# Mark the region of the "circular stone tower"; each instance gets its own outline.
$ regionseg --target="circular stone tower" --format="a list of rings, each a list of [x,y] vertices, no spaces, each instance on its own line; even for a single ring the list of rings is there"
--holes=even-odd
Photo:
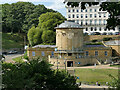
[[[65,22],[56,27],[56,45],[59,51],[60,50],[80,50],[82,48],[83,44],[83,28],[78,24],[71,21],[65,21]]]

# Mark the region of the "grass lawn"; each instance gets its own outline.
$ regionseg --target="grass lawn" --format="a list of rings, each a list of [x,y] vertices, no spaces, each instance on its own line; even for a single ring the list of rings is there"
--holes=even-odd
[[[4,49],[17,48],[23,48],[23,43],[24,45],[23,41],[24,43],[24,38],[23,40],[24,36],[19,34],[15,34],[11,35],[10,33],[2,33],[2,48]]]
[[[13,58],[14,61],[17,62],[21,63],[25,61],[22,60],[23,57],[21,56],[19,57]]]
[[[96,80],[97,81],[101,84],[105,84],[105,82],[111,82],[112,81],[111,77],[108,76],[108,74],[110,74],[116,77],[117,77],[118,73],[118,70],[116,69],[75,69],[75,75],[80,78],[76,80],[78,81],[76,82],[84,82],[88,83],[89,81],[89,84],[95,84]]]

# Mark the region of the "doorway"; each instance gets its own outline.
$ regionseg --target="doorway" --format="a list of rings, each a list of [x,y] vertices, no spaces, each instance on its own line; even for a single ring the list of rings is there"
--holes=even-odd
[[[67,61],[67,67],[73,67],[73,61]]]

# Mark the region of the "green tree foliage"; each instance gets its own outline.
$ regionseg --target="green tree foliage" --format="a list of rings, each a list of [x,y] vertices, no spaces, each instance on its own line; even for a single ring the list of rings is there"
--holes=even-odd
[[[43,31],[42,37],[43,43],[50,44],[55,43],[55,39],[56,41],[55,36],[55,32],[54,32],[50,30],[46,30],[48,31]]]
[[[42,30],[50,30],[55,31],[55,27],[60,24],[64,21],[65,21],[65,17],[63,17],[60,13],[48,12],[44,14],[42,14],[39,18],[39,22],[38,27]]]
[[[48,12],[44,14],[43,14],[39,17],[39,21],[38,28],[43,31],[42,37],[43,43],[48,43],[46,44],[51,43],[55,43],[56,42],[55,35],[56,37],[55,31],[55,27],[57,27],[57,25],[58,25],[65,21],[65,17],[63,17],[60,13]]]
[[[38,44],[42,44],[40,43],[47,44],[55,44],[56,40],[55,36],[56,38],[55,27],[57,27],[57,25],[58,25],[65,21],[65,17],[64,17],[59,13],[51,12],[47,12],[47,13],[40,15],[39,19],[39,23],[37,27],[35,27],[37,28],[33,27],[28,31],[28,39],[31,46]]]
[[[109,90],[120,90],[120,82],[119,75],[117,78],[114,76],[110,74],[109,73],[109,78],[110,76],[113,80],[109,85]]]
[[[108,29],[112,28],[113,29],[118,25],[120,25],[119,21],[120,23],[120,19],[116,16],[120,16],[120,1],[118,2],[104,2],[99,6],[101,7],[100,10],[107,11],[109,12],[110,16],[107,21],[107,27]],[[87,4],[89,4],[89,6],[93,5],[97,5],[100,3],[98,2],[81,2],[81,8],[83,9],[87,8],[84,6]],[[73,6],[78,7],[80,2],[65,2],[63,3],[67,3],[68,6],[72,5],[70,6],[75,7]]]
[[[43,5],[35,5],[29,2],[16,2],[18,3],[7,4],[3,4],[2,7],[2,11],[3,25],[2,23],[3,27],[3,32],[24,32],[28,33],[27,32],[33,25],[36,26],[38,25],[39,19],[38,19],[41,14],[48,12],[56,12],[50,9],[48,9]]]
[[[28,32],[28,34],[27,34],[30,45],[32,46],[42,43],[41,34],[42,36],[42,31],[40,29],[36,28],[35,27],[34,25]]]
[[[18,63],[14,64],[10,63],[3,63],[2,67],[3,73],[3,88],[10,89],[14,88],[15,89],[25,90],[29,89],[32,90],[36,89],[51,90],[57,90],[61,88],[65,88],[69,89],[71,88],[73,90],[78,87],[76,85],[76,80],[74,76],[71,76],[67,73],[63,71],[59,71],[59,69],[56,73],[56,71],[51,69],[49,64],[44,60],[41,61],[38,59],[35,60],[31,60],[25,63]]]

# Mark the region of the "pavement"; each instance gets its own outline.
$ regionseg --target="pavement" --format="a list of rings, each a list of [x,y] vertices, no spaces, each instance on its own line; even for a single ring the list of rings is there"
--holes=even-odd
[[[11,59],[22,56],[24,54],[8,54],[10,55],[5,55],[5,62],[10,63],[14,63],[16,62]]]
[[[85,68],[98,69],[120,69],[120,67],[110,67],[110,64],[106,64],[108,65],[101,65],[91,66],[87,66],[75,67],[66,67],[66,69],[76,69]],[[65,69],[65,67],[60,67],[58,66],[59,69]],[[57,68],[53,66],[53,69],[55,69]]]
[[[102,86],[92,85],[88,85],[80,84],[82,85],[78,88],[81,88],[83,90],[108,90],[108,86]]]

